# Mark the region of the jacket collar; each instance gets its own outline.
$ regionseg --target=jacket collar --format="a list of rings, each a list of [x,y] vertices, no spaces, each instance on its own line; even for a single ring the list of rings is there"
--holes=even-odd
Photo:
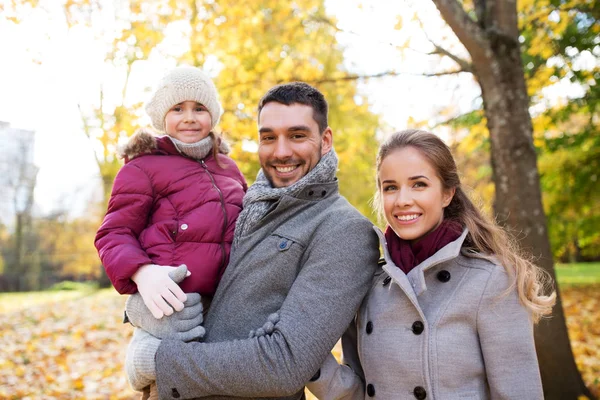
[[[125,160],[126,163],[137,157],[148,154],[161,155],[182,155],[177,149],[171,138],[167,135],[157,136],[150,130],[146,128],[140,128],[132,135],[124,146],[119,146],[118,155]],[[224,154],[229,154],[229,145],[219,137],[217,138],[219,145],[219,153]],[[207,157],[212,157],[210,153]]]
[[[383,251],[386,263],[383,267],[385,271],[407,294],[416,303],[416,297],[428,289],[425,282],[424,272],[429,269],[443,262],[451,260],[458,257],[469,230],[465,228],[459,238],[454,241],[449,243],[433,255],[418,265],[406,275],[400,268],[395,265],[390,256],[384,234],[379,228],[374,227],[380,241],[380,245]]]

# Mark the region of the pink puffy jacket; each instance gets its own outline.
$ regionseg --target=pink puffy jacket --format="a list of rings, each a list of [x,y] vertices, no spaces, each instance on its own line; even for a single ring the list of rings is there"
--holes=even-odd
[[[130,278],[140,267],[148,263],[170,266],[187,265],[192,274],[180,284],[184,292],[197,292],[203,295],[212,296],[227,264],[237,218],[242,208],[242,200],[248,185],[233,160],[223,154],[218,155],[222,167],[218,166],[211,153],[200,162],[181,155],[167,136],[157,137],[142,130],[132,137],[123,152],[126,162],[116,176],[106,215],[96,235],[95,245],[108,276],[119,294],[132,294],[138,291],[136,285]]]

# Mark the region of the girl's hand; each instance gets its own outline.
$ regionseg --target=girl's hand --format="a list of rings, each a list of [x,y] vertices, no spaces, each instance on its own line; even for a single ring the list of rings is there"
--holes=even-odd
[[[178,285],[169,275],[170,272],[177,270],[177,267],[148,264],[139,268],[137,272],[131,278],[136,284],[146,306],[155,318],[160,319],[165,315],[169,315],[173,314],[173,309],[180,312],[184,307],[183,303],[188,298]],[[185,268],[186,273],[181,280],[191,274],[184,265],[179,268]]]

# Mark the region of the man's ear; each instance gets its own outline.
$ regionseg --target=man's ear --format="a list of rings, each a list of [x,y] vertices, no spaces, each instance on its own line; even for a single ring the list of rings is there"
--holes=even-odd
[[[322,156],[328,153],[331,149],[333,145],[333,135],[332,131],[330,127],[327,127],[321,136],[321,142],[322,146],[321,155]]]

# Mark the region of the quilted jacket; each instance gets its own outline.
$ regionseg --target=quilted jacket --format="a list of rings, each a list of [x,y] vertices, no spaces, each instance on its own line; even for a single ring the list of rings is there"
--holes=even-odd
[[[218,154],[220,167],[211,153],[200,161],[181,155],[168,136],[158,137],[142,130],[133,136],[123,150],[125,163],[116,176],[106,215],[96,235],[95,244],[108,276],[119,293],[130,294],[137,292],[137,288],[131,277],[139,267],[149,263],[170,266],[187,265],[192,274],[180,284],[184,292],[197,292],[203,295],[212,296],[227,264],[237,218],[242,208],[242,200],[248,185],[233,160],[223,154]]]

